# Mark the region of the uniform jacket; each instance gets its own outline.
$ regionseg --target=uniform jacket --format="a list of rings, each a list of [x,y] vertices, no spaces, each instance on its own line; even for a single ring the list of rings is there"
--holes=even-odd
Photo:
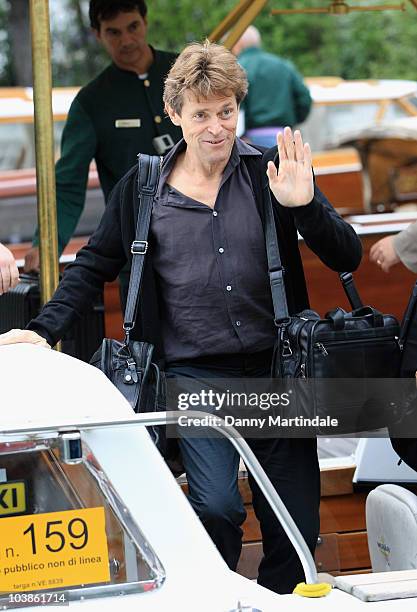
[[[57,215],[59,252],[61,253],[73,234],[84,207],[90,162],[95,160],[102,189],[106,200],[115,185],[134,164],[138,153],[156,154],[151,141],[156,136],[167,133],[172,136],[174,143],[181,139],[181,131],[165,116],[163,102],[163,89],[165,77],[176,58],[175,54],[153,49],[154,60],[148,71],[147,79],[140,79],[136,73],[118,68],[115,64],[111,64],[93,80],[80,90],[71,105],[63,132],[61,146],[61,156],[56,165]]]

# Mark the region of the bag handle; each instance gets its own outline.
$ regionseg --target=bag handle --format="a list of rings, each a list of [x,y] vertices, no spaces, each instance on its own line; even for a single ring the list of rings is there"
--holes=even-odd
[[[345,326],[345,315],[347,314],[345,310],[339,307],[338,307],[333,310],[326,313],[325,318],[331,320],[333,327],[335,331],[343,330]]]
[[[370,321],[373,328],[380,327],[384,327],[384,319],[382,314],[377,310],[371,307],[366,306],[348,313],[340,307],[326,313],[325,318],[331,320],[334,330],[337,331],[343,330],[347,321],[357,317],[362,318],[366,317]]]
[[[372,327],[384,327],[384,319],[382,313],[376,309],[370,306],[365,306],[358,309],[352,311],[351,316],[354,317],[366,317],[372,320]]]
[[[127,345],[129,341],[130,331],[134,328],[145,258],[148,248],[148,238],[154,197],[157,189],[162,163],[162,157],[138,154],[138,173],[137,184],[140,203],[139,203],[135,235],[135,239],[131,245],[132,261],[127,299],[124,318],[123,328],[125,332],[125,344]]]

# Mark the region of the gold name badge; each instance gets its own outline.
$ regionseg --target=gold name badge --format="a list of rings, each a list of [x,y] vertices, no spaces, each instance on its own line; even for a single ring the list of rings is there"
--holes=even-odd
[[[0,518],[0,592],[34,591],[69,586],[77,586],[110,582],[108,547],[105,526],[105,515],[103,507],[97,507],[5,518]]]
[[[140,128],[141,126],[141,121],[140,117],[135,119],[119,119],[115,120],[115,127],[118,128]]]

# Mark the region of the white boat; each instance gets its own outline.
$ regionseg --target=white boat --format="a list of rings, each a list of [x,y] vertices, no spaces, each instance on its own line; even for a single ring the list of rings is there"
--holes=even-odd
[[[102,612],[117,607],[144,611],[227,612],[232,610],[272,612],[282,609],[290,611],[363,609],[364,602],[337,587],[319,600],[295,595],[277,595],[228,569],[152,442],[145,428],[124,399],[100,371],[66,355],[30,345],[0,346],[1,398],[0,457],[0,500],[9,507],[4,511],[0,502],[0,568],[1,606],[32,606],[44,596],[66,597],[72,605]],[[414,611],[417,601],[414,597],[374,603],[372,609]],[[368,581],[386,580],[389,574],[367,575],[362,580]],[[349,589],[349,578],[343,577],[339,585]],[[79,570],[71,569],[70,558]],[[414,571],[414,590],[416,585],[417,575]]]

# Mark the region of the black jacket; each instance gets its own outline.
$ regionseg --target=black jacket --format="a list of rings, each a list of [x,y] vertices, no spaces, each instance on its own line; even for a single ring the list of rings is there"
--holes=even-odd
[[[137,167],[133,167],[115,186],[99,225],[86,246],[80,250],[74,262],[66,267],[63,278],[54,295],[41,312],[27,327],[43,336],[52,346],[58,341],[103,287],[104,282],[113,281],[127,260],[131,260],[130,245],[134,239],[135,221],[139,204],[137,186]],[[360,263],[362,250],[360,241],[352,227],[337,214],[316,185],[314,198],[310,205],[291,209],[281,206],[273,197],[275,218],[282,263],[285,270],[285,285],[289,312],[293,314],[308,307],[308,297],[302,264],[298,246],[297,229],[307,244],[327,266],[336,271],[353,271]],[[152,265],[152,243],[151,240],[145,262],[138,313],[133,337],[154,344],[157,357],[161,355],[161,343],[157,287]],[[276,146],[262,156],[244,157],[252,181],[260,214],[263,219],[262,200],[262,186],[267,181],[266,166],[268,161],[276,158]]]

